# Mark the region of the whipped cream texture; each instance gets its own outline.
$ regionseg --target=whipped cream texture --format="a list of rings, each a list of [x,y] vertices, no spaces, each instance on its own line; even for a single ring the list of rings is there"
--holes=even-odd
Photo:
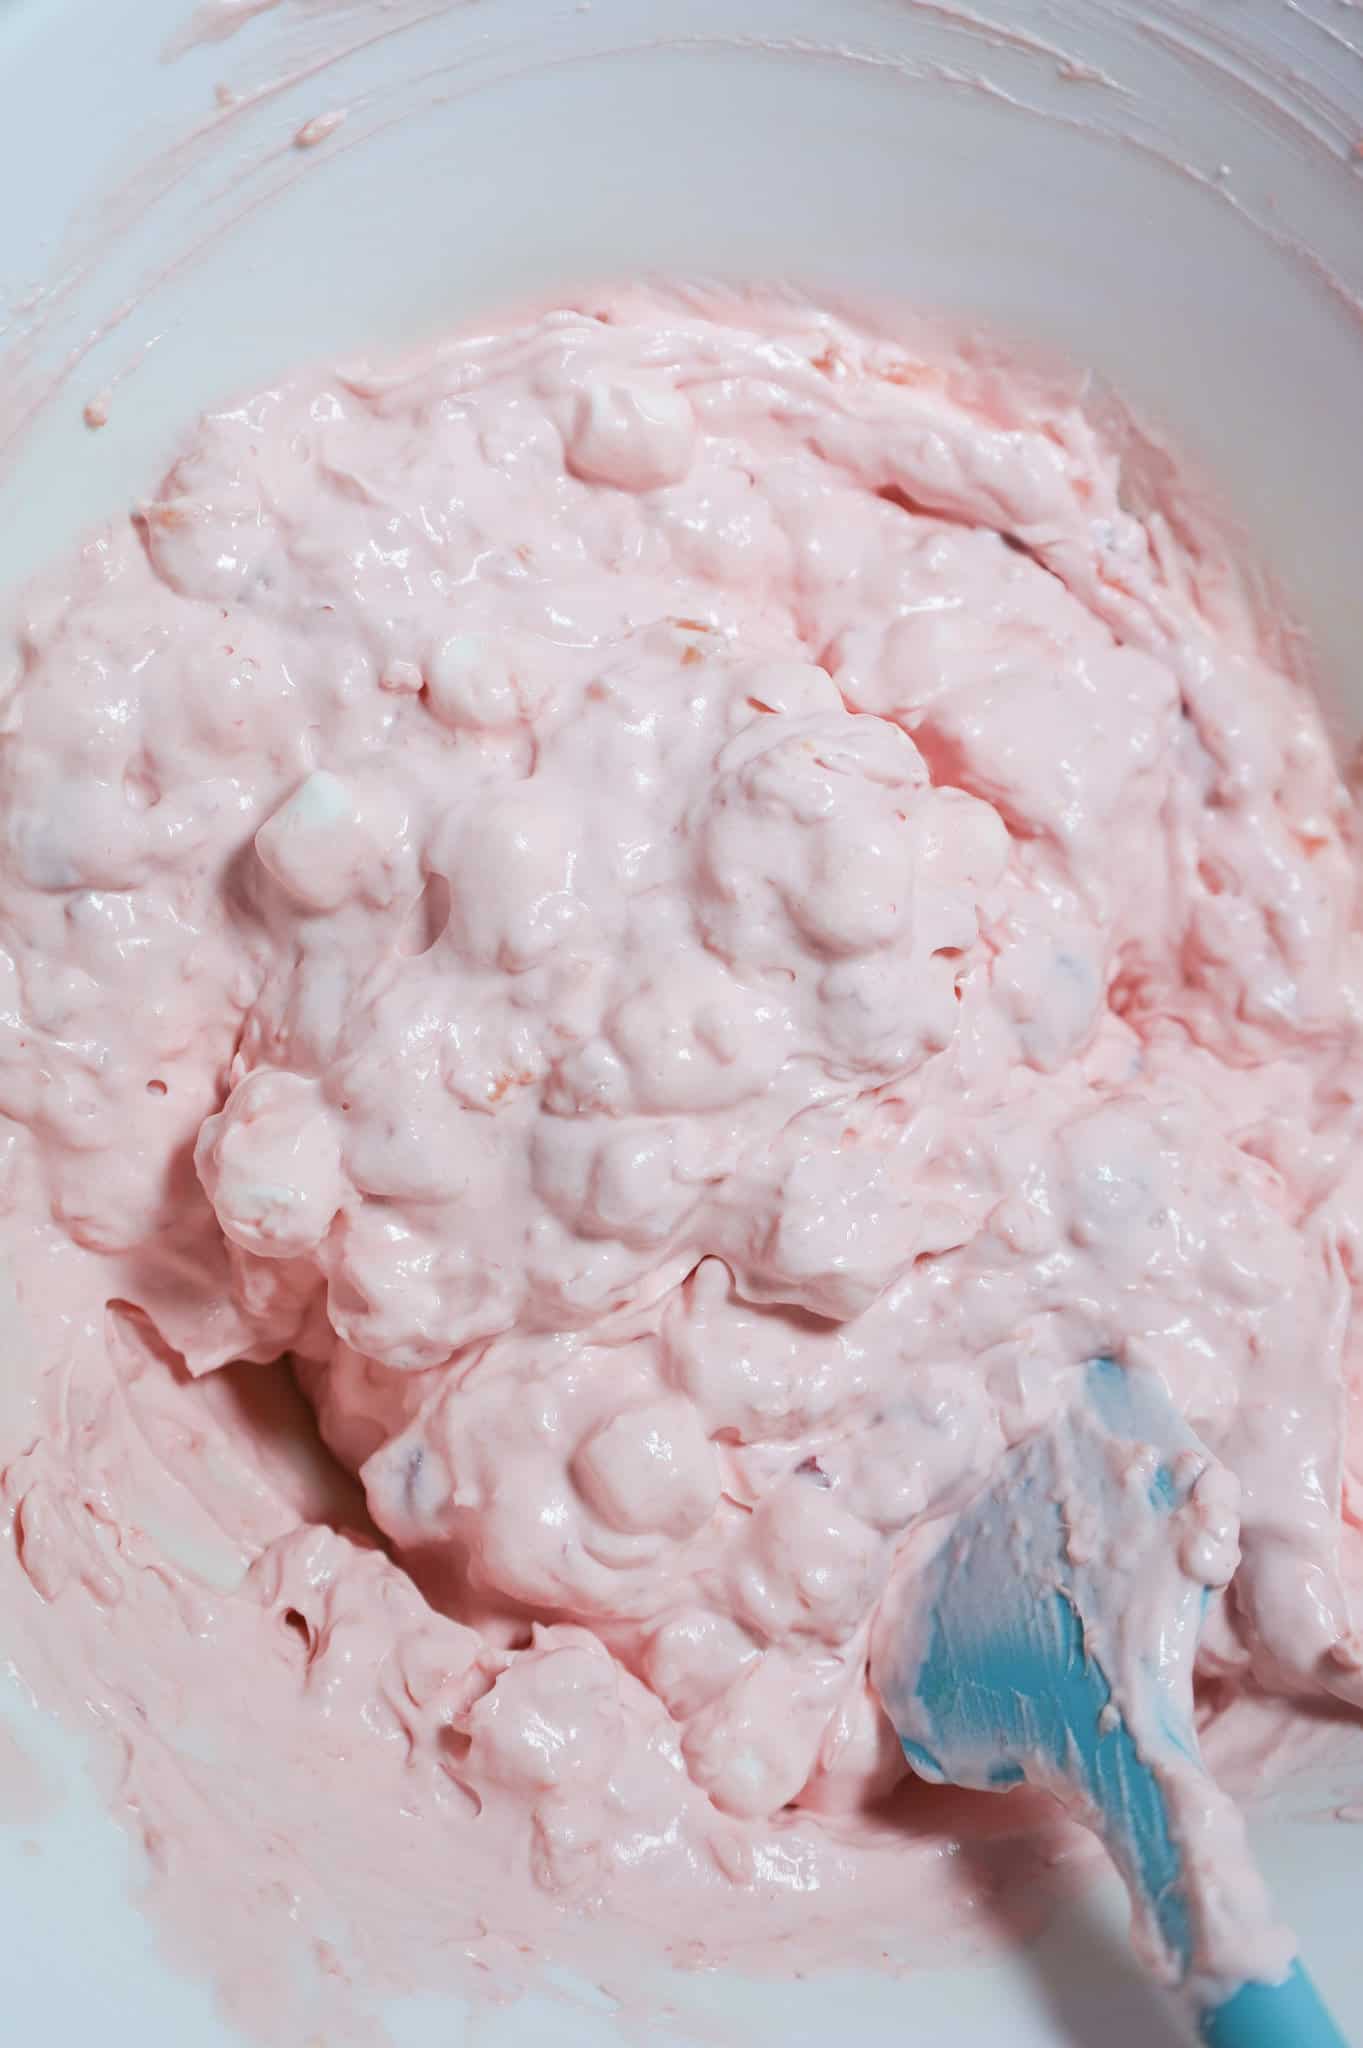
[[[637,292],[454,343],[385,372],[312,373],[209,416],[149,500],[22,599],[0,747],[0,1196],[18,1369],[0,1480],[26,1640],[114,1738],[119,1795],[210,1960],[249,1944],[266,1976],[233,2009],[288,2036],[354,2019],[346,1972],[397,1983],[403,1941],[485,1968],[622,1924],[683,1960],[806,1959],[817,1928],[847,1957],[886,1954],[914,1913],[968,1919],[989,1880],[948,1868],[961,1829],[1008,1830],[912,1782],[866,1674],[880,1596],[916,1533],[961,1506],[1100,1354],[1152,1371],[1240,1486],[1240,1554],[1206,1627],[1200,1667],[1207,1717],[1270,1698],[1362,1708],[1363,1442],[1357,1285],[1363,1071],[1356,819],[1310,696],[1274,666],[1229,578],[1159,516],[1128,509],[1117,456],[1078,409],[977,364],[935,362],[820,313],[760,300],[719,312]],[[306,1990],[288,1978],[300,1925],[319,1967]],[[338,1467],[310,1447],[299,1388]]]

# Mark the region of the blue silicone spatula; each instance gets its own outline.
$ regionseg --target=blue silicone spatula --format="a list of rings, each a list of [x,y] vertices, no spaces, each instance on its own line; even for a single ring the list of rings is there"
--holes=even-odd
[[[957,1518],[934,1553],[900,1575],[878,1619],[871,1674],[912,1766],[928,1780],[999,1792],[1024,1781],[1047,1791],[1099,1836],[1128,1889],[1138,1944],[1157,1973],[1175,1986],[1206,2048],[1346,2048],[1273,1914],[1247,1851],[1241,1817],[1201,1764],[1194,1727],[1191,1671],[1209,1588],[1227,1577],[1237,1553],[1233,1486],[1151,1377],[1100,1358],[1078,1373],[1075,1397],[1060,1418],[1007,1453],[987,1490]]]

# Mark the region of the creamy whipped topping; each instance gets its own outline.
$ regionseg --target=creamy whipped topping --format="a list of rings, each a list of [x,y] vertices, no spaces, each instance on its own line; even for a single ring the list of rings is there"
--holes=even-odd
[[[898,1557],[970,1495],[1100,1353],[1153,1372],[1241,1488],[1240,1555],[1201,1651],[1207,1714],[1270,1695],[1363,1707],[1355,1585],[1363,1476],[1354,1303],[1362,1083],[1356,821],[1310,696],[1275,668],[1219,563],[1123,497],[1118,458],[1076,407],[984,366],[933,361],[825,315],[761,300],[715,313],[638,292],[453,343],[387,371],[312,373],[208,417],[153,496],[22,600],[0,750],[0,1096],[6,1265],[26,1377],[6,1429],[2,1500],[29,1598],[10,1602],[35,1659],[92,1702],[121,1759],[120,1789],[201,1957],[250,1948],[262,1979],[233,2009],[297,2042],[303,2013],[349,2024],[338,1970],[404,1982],[403,1944],[484,1965],[626,1924],[687,1961],[903,1953],[905,1917],[969,1918],[990,1881],[948,1868],[957,1836],[1037,1827],[1025,1800],[957,1806],[912,1780],[866,1678],[870,1627]],[[350,1482],[298,1447],[296,1384]],[[300,1924],[320,1965],[307,1991],[289,1977]]]

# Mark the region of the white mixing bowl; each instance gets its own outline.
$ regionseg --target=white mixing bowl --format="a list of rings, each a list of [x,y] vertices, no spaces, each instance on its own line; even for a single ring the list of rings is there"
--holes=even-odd
[[[1091,366],[1217,485],[1310,632],[1323,685],[1348,736],[1363,730],[1357,530],[1363,425],[1363,7],[1338,0],[980,0],[978,14],[938,0],[205,0],[0,0],[0,283],[13,310],[0,369],[0,580],[7,585],[141,490],[194,410],[303,357],[405,341],[515,299],[645,270],[775,280],[997,323]],[[221,2048],[236,2041],[203,1985],[173,1975],[129,1899],[137,1875],[71,1735],[35,1711],[15,1673],[0,1697],[28,1763],[0,1744],[0,2001],[7,2039]],[[1173,2037],[1126,1955],[1111,1893],[1031,1953],[897,1984],[858,1978],[770,1988],[715,1980],[710,2004],[720,2023],[798,2048],[855,2028],[860,2048],[921,2043],[1148,2048]],[[1259,1824],[1264,1860],[1328,1993],[1363,2042],[1363,1968],[1356,1931],[1363,1833],[1299,1817],[1313,1800],[1297,1792],[1292,1817]],[[541,2003],[475,2018],[428,2002],[395,2015],[393,2039],[412,2048],[524,2048],[544,2041],[602,2048],[618,2038],[606,2021]],[[293,143],[303,123],[344,109],[346,119],[310,148]],[[81,419],[91,401],[109,414],[96,434]]]

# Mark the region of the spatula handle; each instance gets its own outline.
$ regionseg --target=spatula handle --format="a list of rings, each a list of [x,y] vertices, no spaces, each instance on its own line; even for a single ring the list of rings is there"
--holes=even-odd
[[[1347,2048],[1347,2044],[1323,2004],[1310,1979],[1299,1963],[1294,1962],[1286,1979],[1280,1984],[1248,1983],[1224,2002],[1202,2014],[1198,2030],[1205,2048]]]

